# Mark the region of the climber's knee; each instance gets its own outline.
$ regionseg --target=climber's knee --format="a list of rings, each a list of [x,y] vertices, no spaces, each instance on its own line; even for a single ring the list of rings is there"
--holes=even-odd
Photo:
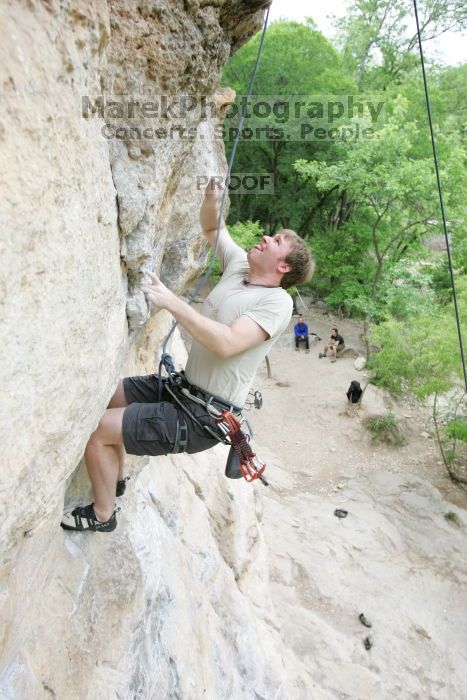
[[[111,408],[106,410],[93,434],[91,436],[89,442],[98,442],[105,445],[123,445],[122,427],[123,415],[125,408],[122,407],[118,408]]]
[[[123,380],[122,378],[118,383],[117,387],[109,403],[107,408],[117,408],[129,406],[124,389]]]

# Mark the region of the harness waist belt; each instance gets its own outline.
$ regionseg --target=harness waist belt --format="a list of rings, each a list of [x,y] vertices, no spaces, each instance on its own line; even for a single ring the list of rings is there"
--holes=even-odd
[[[195,397],[200,398],[207,404],[213,404],[216,408],[220,408],[221,412],[226,410],[236,414],[241,414],[242,409],[226,402],[194,385],[189,385],[188,389],[189,393]]]

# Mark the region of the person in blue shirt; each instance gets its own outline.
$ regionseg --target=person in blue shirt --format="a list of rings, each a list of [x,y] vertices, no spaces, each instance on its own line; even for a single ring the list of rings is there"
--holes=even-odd
[[[304,321],[303,317],[300,316],[297,323],[294,325],[295,343],[295,350],[298,351],[300,342],[305,342],[305,347],[307,354],[309,351],[309,334],[308,325]]]

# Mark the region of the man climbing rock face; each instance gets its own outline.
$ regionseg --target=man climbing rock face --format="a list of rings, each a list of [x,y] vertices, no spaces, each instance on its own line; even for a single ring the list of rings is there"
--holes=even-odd
[[[223,270],[222,278],[206,299],[201,313],[177,297],[155,275],[150,274],[151,282],[142,287],[149,302],[159,309],[167,309],[193,338],[185,372],[186,384],[193,399],[179,392],[175,400],[164,383],[159,401],[159,379],[157,375],[130,377],[121,380],[97,428],[88,441],[85,452],[85,461],[93,489],[94,502],[64,515],[61,525],[65,529],[109,532],[116,528],[115,497],[125,490],[123,471],[125,454],[158,456],[181,451],[196,453],[210,448],[218,443],[219,428],[205,403],[221,410],[231,410],[234,415],[240,415],[258,367],[289,323],[292,312],[292,300],[285,289],[310,279],[314,266],[308,247],[292,230],[283,229],[273,236],[265,236],[247,253],[233,241],[222,220],[217,251]],[[218,212],[217,205],[222,193],[211,181],[206,190],[200,214],[200,220],[204,235],[213,247],[216,241]]]

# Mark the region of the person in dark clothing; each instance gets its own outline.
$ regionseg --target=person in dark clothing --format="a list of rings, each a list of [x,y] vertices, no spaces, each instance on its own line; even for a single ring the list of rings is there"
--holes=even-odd
[[[305,347],[307,354],[309,351],[309,334],[308,325],[304,321],[303,317],[301,315],[294,327],[295,343],[295,350],[298,351],[300,342],[305,342]]]
[[[337,328],[332,328],[330,338],[324,349],[324,353],[319,353],[319,358],[326,357],[328,350],[331,356],[331,362],[336,362],[337,353],[342,351],[344,349],[345,345],[343,337],[339,334]]]
[[[356,404],[360,401],[363,391],[360,384],[357,380],[352,380],[349,388],[346,394],[349,403]]]
[[[297,298],[294,294],[294,296],[292,296],[293,306],[292,316],[300,316],[297,309]]]

